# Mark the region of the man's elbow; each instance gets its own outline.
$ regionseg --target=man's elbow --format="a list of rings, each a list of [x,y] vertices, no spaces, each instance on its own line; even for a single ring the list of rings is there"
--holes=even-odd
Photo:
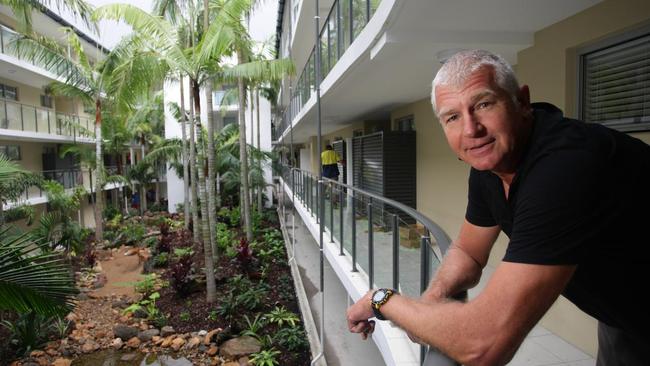
[[[498,365],[506,365],[512,358],[518,348],[512,349],[506,347],[497,345],[493,343],[494,344],[484,344],[480,347],[477,347],[469,352],[461,356],[458,360],[461,364],[469,366]]]

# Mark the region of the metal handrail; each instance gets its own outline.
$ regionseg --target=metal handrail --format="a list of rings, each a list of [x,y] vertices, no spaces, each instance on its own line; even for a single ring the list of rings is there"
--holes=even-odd
[[[331,183],[362,194],[372,198],[372,199],[396,208],[412,217],[417,221],[421,222],[426,229],[433,235],[443,255],[449,247],[451,242],[451,240],[444,230],[438,225],[424,215],[412,208],[401,203],[365,190],[324,177],[323,180]],[[291,171],[298,171],[311,176],[316,179],[311,172],[293,167]]]
[[[91,123],[89,118],[76,115],[57,112],[55,110],[22,103],[8,99],[0,98],[0,128],[21,131],[27,131],[39,133],[55,134],[65,136],[70,136],[74,138],[83,136],[87,137],[88,134],[77,128],[73,122],[77,122],[79,126],[89,130]],[[15,116],[19,124],[18,129],[11,125],[9,107],[16,108],[18,115]],[[31,118],[25,115],[28,113],[31,114]]]
[[[334,205],[334,186],[338,186],[339,202],[343,202],[344,188],[353,200],[360,196],[365,196],[369,199],[367,203],[368,225],[368,285],[371,290],[374,285],[374,249],[372,212],[378,204],[386,205],[401,211],[424,226],[425,231],[420,238],[420,294],[427,289],[430,280],[431,260],[431,252],[442,262],[442,257],[449,247],[451,240],[442,228],[431,220],[416,210],[401,203],[365,190],[327,178],[320,180],[311,172],[281,164],[283,180],[291,184],[292,196],[297,196],[305,205],[312,216],[316,213],[316,222],[320,220],[321,228],[325,227],[326,215],[325,210],[317,205],[324,203],[324,198],[319,196],[324,194],[323,184],[330,184],[330,210],[329,214],[330,232],[330,242],[334,242],[334,221],[333,217]],[[399,215],[393,212],[391,221],[393,230],[392,251],[393,258],[392,279],[392,287],[397,289],[400,285],[399,252]],[[433,364],[455,365],[453,361],[432,348],[425,346],[420,346],[420,364]],[[351,242],[352,272],[357,272],[356,223],[351,226],[352,231]],[[340,240],[339,255],[345,255],[343,245],[344,238],[343,231],[343,213],[342,208],[339,213],[340,224],[339,228]],[[455,299],[462,300],[466,299],[467,291],[454,295]],[[317,182],[316,200],[313,196],[313,182]],[[356,204],[352,202],[351,206],[352,216],[354,221]],[[435,239],[436,246],[432,246],[431,237]],[[285,175],[288,171],[290,175],[290,181]]]

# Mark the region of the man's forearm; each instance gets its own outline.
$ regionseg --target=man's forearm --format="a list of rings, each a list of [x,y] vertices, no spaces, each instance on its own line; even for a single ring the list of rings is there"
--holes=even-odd
[[[475,260],[456,245],[452,245],[449,249],[444,259],[440,268],[437,272],[426,291],[422,294],[421,299],[428,302],[437,300],[453,296],[476,285],[480,279],[482,272],[482,266]]]

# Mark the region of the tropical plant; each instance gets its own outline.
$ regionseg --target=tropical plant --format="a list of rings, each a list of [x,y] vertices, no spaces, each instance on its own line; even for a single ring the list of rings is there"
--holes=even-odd
[[[0,227],[0,300],[0,310],[12,310],[24,314],[32,311],[44,315],[59,315],[67,313],[73,306],[73,298],[78,292],[74,284],[74,279],[67,263],[56,253],[52,253],[40,250],[44,244],[33,240],[30,234],[11,235],[8,227]]]
[[[0,324],[9,330],[11,342],[17,349],[17,354],[27,354],[31,351],[38,348],[46,343],[48,337],[49,327],[48,328],[49,317],[29,310],[27,313],[22,313],[14,322],[2,321]]]
[[[252,321],[250,319],[247,315],[243,315],[246,323],[246,330],[242,331],[240,335],[245,336],[251,336],[259,339],[259,334],[266,324],[266,320],[264,318],[261,314],[256,314]]]
[[[43,10],[45,6],[50,6],[53,2],[60,11],[65,9],[75,17],[80,19],[90,28],[96,30],[95,24],[91,22],[90,17],[93,7],[83,0],[56,0],[52,1],[48,0],[0,0],[0,4],[8,6],[13,12],[18,22],[19,30],[25,33],[30,33],[32,30],[32,10]]]
[[[280,356],[280,351],[275,350],[275,348],[272,348],[268,350],[263,350],[259,352],[252,354],[250,361],[253,365],[260,366],[274,366],[279,365],[277,358],[279,354]]]
[[[274,323],[281,327],[282,327],[285,323],[293,327],[296,323],[300,321],[300,318],[294,313],[288,310],[283,306],[278,307],[276,306],[273,310],[265,315],[265,317],[269,322]]]
[[[10,202],[18,202],[23,196],[26,189],[32,186],[40,186],[42,182],[42,176],[30,173],[23,170],[5,156],[4,154],[0,153],[0,225],[4,224],[5,219],[15,220],[21,218],[27,218],[29,224],[33,218],[34,213],[30,206],[22,205],[15,206],[5,212],[3,207]]]
[[[310,345],[309,344],[307,338],[304,331],[301,327],[297,326],[290,327],[286,327],[281,329],[276,333],[274,337],[277,343],[284,347],[290,351],[295,351],[306,348]]]

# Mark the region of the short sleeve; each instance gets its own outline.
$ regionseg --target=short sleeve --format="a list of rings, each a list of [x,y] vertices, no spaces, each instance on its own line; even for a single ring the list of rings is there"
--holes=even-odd
[[[565,151],[552,153],[540,159],[529,172],[523,184],[519,187],[514,212],[513,228],[504,261],[534,264],[578,264],[589,242],[597,239],[597,233],[607,210],[599,204],[603,185],[607,178],[598,167],[593,156],[584,151]]]
[[[486,197],[487,192],[484,188],[481,178],[482,173],[472,168],[470,171],[468,193],[468,203],[465,217],[467,221],[474,225],[484,227],[489,227],[496,226],[497,222],[493,216],[488,203],[488,197]]]

